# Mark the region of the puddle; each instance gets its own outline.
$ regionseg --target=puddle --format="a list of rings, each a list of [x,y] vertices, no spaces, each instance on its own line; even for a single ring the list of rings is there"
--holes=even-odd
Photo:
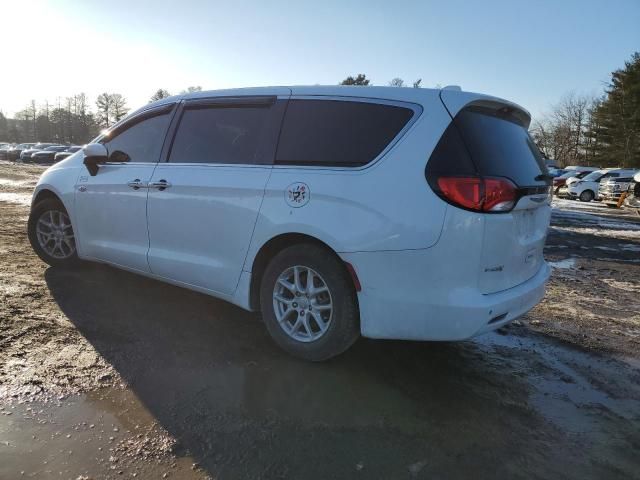
[[[534,388],[529,398],[530,405],[564,431],[572,435],[588,435],[592,441],[601,442],[598,454],[604,456],[609,448],[614,449],[613,444],[623,439],[625,434],[620,431],[620,437],[610,438],[607,433],[612,421],[635,422],[640,408],[639,390],[632,386],[628,389],[636,394],[625,397],[612,393],[624,386],[619,385],[614,379],[616,372],[629,367],[623,360],[616,360],[589,355],[581,351],[565,348],[561,345],[540,341],[534,337],[524,337],[505,335],[480,337],[486,347],[505,347],[511,349],[517,348],[526,353],[526,361],[534,365],[538,362],[545,367],[535,373],[527,376],[528,381]],[[591,376],[593,371],[609,372],[609,378],[601,378],[595,379]],[[634,469],[633,462],[626,467]]]
[[[162,478],[175,475],[182,479],[203,478],[202,472],[192,470],[194,460],[186,454],[172,461],[158,461],[156,452],[175,448],[173,440],[158,426],[153,417],[130,391],[103,390],[84,395],[68,397],[56,403],[45,403],[33,402],[0,407],[0,479],[19,478],[101,478],[124,475],[125,479],[136,475],[145,478]]]

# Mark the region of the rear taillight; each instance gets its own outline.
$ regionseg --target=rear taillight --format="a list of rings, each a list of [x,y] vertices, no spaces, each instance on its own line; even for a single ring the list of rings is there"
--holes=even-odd
[[[454,205],[470,210],[486,212],[504,212],[509,211],[514,207],[518,197],[517,187],[509,180],[505,178],[485,178],[466,176],[462,177],[444,176],[437,178],[437,184],[440,196]]]

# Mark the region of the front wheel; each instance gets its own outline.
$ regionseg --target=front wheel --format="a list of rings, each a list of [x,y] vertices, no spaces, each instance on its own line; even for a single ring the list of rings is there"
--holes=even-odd
[[[67,211],[59,200],[50,198],[39,202],[33,206],[29,216],[28,225],[28,236],[33,249],[42,260],[52,266],[69,267],[75,265],[78,260],[73,229]]]
[[[355,289],[340,259],[333,253],[319,246],[312,244],[299,244],[284,249],[273,258],[265,270],[261,283],[260,298],[262,315],[268,331],[278,345],[292,355],[309,361],[323,361],[342,353],[356,341],[359,335],[359,316]]]
[[[579,197],[580,201],[585,202],[589,202],[593,200],[594,198],[594,193],[590,190],[586,190],[582,192],[581,193]]]

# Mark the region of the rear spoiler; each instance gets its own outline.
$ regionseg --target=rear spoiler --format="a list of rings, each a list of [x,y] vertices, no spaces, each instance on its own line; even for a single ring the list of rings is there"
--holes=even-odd
[[[471,92],[467,92],[446,88],[440,90],[440,99],[452,118],[453,118],[464,108],[470,106],[478,106],[497,110],[508,109],[510,113],[518,118],[524,127],[528,129],[531,121],[531,115],[527,110],[515,103],[496,97]]]

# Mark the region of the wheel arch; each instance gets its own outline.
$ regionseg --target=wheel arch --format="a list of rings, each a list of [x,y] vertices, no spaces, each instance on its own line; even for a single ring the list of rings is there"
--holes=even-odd
[[[46,188],[42,188],[34,196],[32,200],[32,206],[46,199],[53,199],[58,201],[64,204],[60,196],[56,194],[53,190]],[[66,204],[65,207],[66,209]]]
[[[249,304],[252,310],[259,310],[260,300],[260,287],[263,274],[270,260],[281,251],[290,246],[303,243],[309,243],[317,245],[327,250],[336,256],[344,266],[344,270],[353,283],[355,289],[358,290],[359,282],[352,267],[343,260],[334,248],[316,237],[307,234],[290,232],[277,235],[264,243],[257,252],[252,262],[250,287],[249,296]]]

